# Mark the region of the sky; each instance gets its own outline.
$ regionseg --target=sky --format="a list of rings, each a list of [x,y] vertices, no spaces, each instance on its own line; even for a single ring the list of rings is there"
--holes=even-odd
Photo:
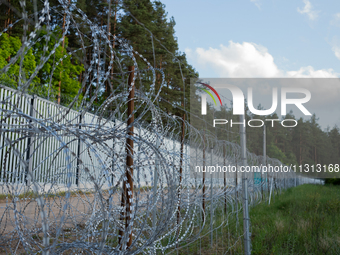
[[[285,78],[289,77],[331,78],[340,77],[340,1],[336,0],[212,0],[208,1],[198,0],[162,0],[169,17],[173,16],[176,22],[175,30],[179,45],[179,50],[186,53],[188,61],[199,73],[200,77],[211,78],[245,77],[250,78]],[[333,122],[321,123],[323,126],[328,125],[340,124],[340,103],[338,103],[339,109]],[[329,93],[339,93],[338,97],[332,97],[335,104],[340,96],[339,88]],[[328,97],[326,93],[314,96]]]
[[[179,44],[180,51],[185,52],[189,61],[196,69],[202,77],[277,77],[283,77],[295,75],[340,77],[340,1],[331,0],[219,0],[204,1],[200,0],[161,0],[165,5],[169,17],[174,16],[176,23],[175,29]]]

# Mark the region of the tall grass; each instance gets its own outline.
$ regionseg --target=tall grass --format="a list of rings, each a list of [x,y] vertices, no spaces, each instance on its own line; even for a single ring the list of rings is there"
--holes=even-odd
[[[252,254],[313,254],[317,255],[322,254],[340,254],[340,186],[327,186],[306,184],[284,191],[279,195],[275,195],[275,199],[268,206],[268,201],[261,203],[250,209]],[[177,250],[172,250],[172,254],[207,254],[211,255],[216,254],[244,254],[243,247],[243,221],[242,210],[239,214],[239,221],[237,224],[235,215],[224,215],[223,206],[219,206],[214,214],[214,228],[227,220],[227,224],[214,230],[214,237],[213,246],[210,245],[210,226],[209,228],[210,214],[207,215],[207,224],[201,234],[201,238],[195,242],[189,243],[181,243],[182,247]]]
[[[280,195],[276,197],[275,202],[270,205],[265,204],[261,204],[253,208],[250,213],[252,228],[252,254],[340,254],[340,186],[330,186],[314,185],[308,184],[289,189]]]

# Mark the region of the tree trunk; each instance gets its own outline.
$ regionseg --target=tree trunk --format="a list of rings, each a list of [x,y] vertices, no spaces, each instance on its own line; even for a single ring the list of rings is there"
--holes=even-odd
[[[57,103],[60,104],[61,94],[61,85],[62,69],[60,72],[60,78],[58,86],[58,90]],[[63,25],[62,30],[64,35],[65,29],[66,17],[66,13],[65,11],[63,18]],[[65,35],[63,36],[62,49],[62,57],[64,53],[65,39]],[[63,61],[61,61],[61,69],[63,65]],[[70,0],[69,0],[68,4],[70,4]]]
[[[119,0],[115,1],[115,10],[114,17],[113,32],[113,38],[112,47],[114,51],[115,48],[115,42],[116,26],[117,10],[118,1]],[[112,63],[111,72],[111,79],[113,79],[114,63]]]

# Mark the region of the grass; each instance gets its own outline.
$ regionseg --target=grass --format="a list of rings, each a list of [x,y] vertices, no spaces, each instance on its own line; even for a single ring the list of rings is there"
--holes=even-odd
[[[39,196],[52,197],[60,197],[58,196],[65,197],[68,192],[69,191],[62,191],[54,193],[43,193],[39,194],[33,191],[30,191],[16,195],[10,194],[0,194],[0,202],[6,201],[6,199],[12,200],[14,198],[22,199],[25,198],[29,198],[33,199],[39,197]],[[93,192],[89,191],[84,191],[86,192],[79,190],[75,191],[70,191],[70,196],[84,195],[93,194]]]
[[[38,194],[33,191],[28,191],[17,195],[9,194],[11,193],[4,194],[0,194],[0,202],[4,201],[7,199],[12,200],[10,199],[17,198],[21,199],[24,198],[36,198],[40,196],[51,197],[60,197],[58,196],[64,197],[69,192],[71,197],[81,195],[88,195],[93,194],[97,191],[93,190],[84,191],[80,190],[77,190],[73,191],[60,191],[55,193],[49,192],[42,193]],[[154,188],[151,186],[143,186],[139,188],[139,189],[142,192],[150,191]],[[115,192],[119,194],[122,192],[120,187],[118,187]],[[108,193],[108,190],[101,190],[104,194]],[[137,191],[138,189],[136,188],[133,190]]]
[[[0,201],[5,200],[8,198],[10,200],[14,198],[19,198],[19,199],[23,198],[32,197],[36,197],[34,192],[33,191],[29,191],[18,195],[6,194],[0,194]]]
[[[200,238],[197,240],[192,240],[192,242],[182,242],[179,247],[178,250],[174,249],[170,250],[171,254],[192,255],[197,254],[224,254],[232,245],[233,249],[228,250],[233,253],[226,253],[229,254],[244,254],[242,249],[243,249],[242,237],[240,237],[243,233],[242,215],[242,211],[240,209],[238,224],[234,213],[225,214],[224,209],[224,201],[214,209],[213,226],[213,246],[211,246],[210,215],[210,211],[209,204],[206,205],[206,222],[205,226],[200,234]],[[193,230],[193,235],[198,234],[198,229]],[[229,205],[226,212],[231,212],[231,206]],[[169,241],[165,239],[163,245]],[[196,223],[199,219],[195,219]],[[239,209],[241,206],[239,203]],[[182,229],[185,231],[185,228]],[[199,225],[202,223],[201,221]]]
[[[340,254],[340,186],[330,186],[312,185],[308,184],[289,189],[279,196],[276,196],[275,202],[270,205],[265,204],[261,204],[253,208],[250,213],[252,228],[252,254]]]
[[[308,184],[289,189],[276,196],[269,206],[267,201],[250,208],[252,254],[340,254],[340,186],[330,186],[314,185]],[[244,254],[243,247],[243,237],[240,238],[243,228],[242,210],[239,214],[239,223],[237,225],[234,214],[229,218],[228,225],[214,230],[214,239],[213,246],[210,245],[209,222],[201,234],[201,239],[190,244],[184,243],[181,244],[182,248],[178,249],[178,254]],[[218,226],[220,222],[226,220],[226,216],[221,209],[217,209],[214,215],[214,227]],[[177,254],[176,249],[171,254]],[[211,221],[208,215],[207,222]]]

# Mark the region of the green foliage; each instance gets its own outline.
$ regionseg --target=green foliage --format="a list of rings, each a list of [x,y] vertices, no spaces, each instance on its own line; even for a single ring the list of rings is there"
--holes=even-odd
[[[80,64],[78,60],[67,53],[66,49],[68,46],[68,40],[66,36],[64,48],[60,44],[56,49],[53,57],[49,58],[47,62],[43,66],[38,75],[41,77],[41,85],[47,90],[51,82],[51,94],[56,98],[57,98],[59,86],[59,81],[61,87],[60,89],[62,98],[65,98],[64,104],[68,103],[77,95],[80,88],[81,88],[81,84],[78,79],[80,73],[85,70],[83,64]],[[38,64],[40,63],[43,53],[43,49],[46,44],[45,36],[47,32],[43,31],[39,34],[43,39],[39,43],[35,44],[34,50],[37,57]],[[45,55],[47,55],[53,50],[55,45],[60,38],[61,33],[61,29],[56,29],[48,42],[48,49]],[[50,80],[50,76],[53,71],[52,80]]]
[[[168,18],[165,5],[158,1],[143,0],[139,1],[117,1],[113,0],[107,1],[80,0],[75,3],[87,16],[93,22],[105,31],[109,31],[131,45],[137,51],[154,67],[162,70],[165,80],[162,80],[161,71],[156,70],[156,93],[162,88],[158,105],[166,114],[183,116],[182,106],[189,110],[190,95],[189,86],[190,78],[198,76],[193,67],[188,64],[185,55],[178,51],[178,45],[175,33],[175,22],[173,17]],[[93,57],[92,40],[89,27],[82,22],[79,17],[74,17],[78,23],[77,29],[71,25],[65,39],[65,47],[59,46],[37,75],[35,82],[38,86],[31,84],[30,91],[46,97],[48,90],[52,99],[58,97],[60,81],[61,98],[73,98],[78,92],[84,75],[85,67],[91,65],[90,61]],[[95,95],[94,107],[103,103],[110,94],[122,92],[117,89],[126,77],[115,74],[123,70],[114,70],[118,66],[114,68],[110,83],[99,84],[96,78],[97,74],[93,71],[88,78],[91,82],[87,100]],[[55,10],[50,13],[52,17],[50,25],[55,29],[48,44],[47,55],[62,35],[64,11],[57,0],[51,0],[50,5]],[[143,59],[135,54],[140,72],[136,80],[136,87],[145,93],[149,93],[152,80],[152,73]],[[43,29],[38,33],[41,40],[36,43],[32,52],[28,52],[27,72],[39,64],[43,53],[46,34]],[[124,71],[132,63],[130,57],[123,51],[123,47],[116,42],[112,44],[120,61],[120,65]],[[12,10],[5,8],[1,11],[0,25],[4,28],[11,24],[18,19]],[[66,50],[78,49],[82,47],[79,38],[79,33],[85,35],[83,38],[85,46],[91,46],[82,51],[78,51],[72,56],[65,57],[62,63],[58,60],[65,55]],[[11,70],[8,75],[2,77],[2,83],[11,83],[14,88],[18,84],[13,75],[19,71]],[[22,22],[7,30],[10,35],[23,36]],[[99,70],[98,65],[109,67],[108,58],[104,59],[102,54],[100,61],[94,64],[93,70]],[[26,10],[29,16],[34,12],[32,2],[26,4]],[[103,49],[109,50],[103,39],[99,41]],[[19,3],[15,1],[10,3],[16,8],[20,8]],[[29,23],[27,34],[35,28]],[[2,65],[9,61],[5,58],[1,58]],[[38,3],[38,10],[42,9],[42,3]],[[152,40],[149,31],[154,35]],[[139,22],[130,15],[131,13]]]
[[[84,71],[83,65],[66,53],[66,49],[61,46],[58,46],[55,51],[55,56],[50,58],[43,66],[40,70],[38,74],[34,77],[29,85],[28,91],[43,97],[47,96],[48,90],[51,82],[50,94],[56,98],[58,91],[59,82],[61,81],[61,93],[63,96],[65,104],[70,102],[77,94],[82,84],[78,80],[79,74]],[[32,49],[24,51],[24,58],[22,62],[22,69],[20,73],[20,65],[21,59],[19,58],[15,63],[10,66],[7,72],[0,75],[0,83],[10,87],[17,88],[19,83],[19,72],[22,76],[20,81],[23,85],[31,77],[39,64],[43,56],[43,48],[46,43],[45,38],[46,32],[41,31],[40,35],[42,38],[41,42],[36,43]],[[4,32],[0,38],[0,69],[4,68],[10,61],[12,57],[16,56],[22,45],[21,40],[17,37],[10,36]],[[60,30],[56,30],[48,43],[48,49],[45,55],[49,54],[60,37]],[[65,48],[68,44],[67,38],[65,40]],[[50,80],[52,71],[53,73],[52,80]],[[62,63],[60,60],[63,58]]]
[[[339,254],[340,220],[340,188],[336,186],[328,186],[307,184],[286,190],[279,195],[275,195],[275,200],[271,200],[270,206],[267,201],[250,208],[251,236],[252,254]],[[235,214],[229,214],[232,210],[231,206],[227,208],[227,214],[224,213],[224,202],[216,205],[213,224],[214,224],[213,246],[210,245],[210,227],[208,223],[199,234],[200,240],[196,242],[180,244],[179,249],[175,251],[180,255],[193,254],[244,254],[243,238],[239,238],[243,233],[242,211],[238,214],[239,219],[238,223]],[[206,210],[206,222],[210,222],[210,217],[209,210]],[[222,223],[228,221],[227,226]],[[165,245],[167,240],[163,240]]]
[[[318,185],[303,185],[288,190],[279,196],[276,196],[275,200],[271,205],[265,204],[261,204],[251,209],[250,214],[252,225],[252,248],[253,254],[339,254],[340,250],[338,240],[340,236],[340,191],[339,187],[334,187]]]
[[[0,70],[7,66],[12,57],[16,56],[22,45],[21,40],[17,37],[10,36],[5,33],[0,36]],[[0,82],[1,84],[16,88],[19,81],[20,64],[21,60],[20,57],[15,63],[10,66],[7,72],[0,75]],[[23,61],[22,62],[22,68],[21,73],[23,76],[20,81],[22,82],[29,78],[33,74],[36,67],[36,61],[31,48],[25,52]],[[38,84],[41,80],[37,77],[35,77],[32,82],[30,86],[31,88]]]
[[[267,145],[267,154],[269,157],[278,159],[283,163],[287,162],[287,158],[285,154],[272,142],[271,143]]]

